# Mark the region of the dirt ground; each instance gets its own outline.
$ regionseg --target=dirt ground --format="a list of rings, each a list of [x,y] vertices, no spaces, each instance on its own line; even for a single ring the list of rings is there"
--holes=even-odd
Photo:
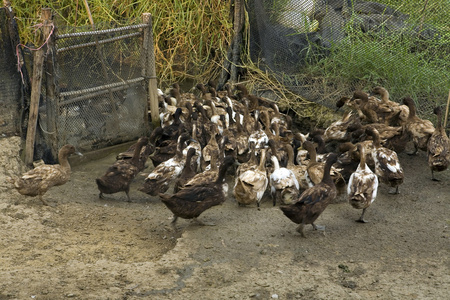
[[[387,187],[382,185],[376,200],[366,213],[367,224],[355,223],[360,213],[344,201],[329,206],[316,222],[327,227],[325,233],[306,228],[307,238],[303,238],[295,231],[296,225],[284,216],[278,207],[272,207],[270,199],[266,198],[260,211],[253,207],[238,207],[232,196],[222,206],[214,207],[200,216],[203,221],[214,222],[217,226],[199,226],[182,219],[178,221],[178,231],[173,231],[170,225],[171,213],[158,199],[136,191],[145,178],[143,173],[136,178],[131,191],[132,203],[126,203],[124,193],[108,195],[106,200],[99,199],[94,179],[102,174],[114,160],[114,153],[98,160],[84,162],[73,167],[72,180],[65,185],[51,189],[45,197],[53,206],[43,206],[38,198],[27,198],[17,193],[5,179],[12,174],[17,174],[23,170],[19,157],[19,139],[14,138],[0,138],[0,299],[303,299],[450,299],[449,231],[450,221],[450,170],[437,174],[440,182],[431,182],[424,152],[417,156],[399,155],[407,176],[398,196],[389,195]]]

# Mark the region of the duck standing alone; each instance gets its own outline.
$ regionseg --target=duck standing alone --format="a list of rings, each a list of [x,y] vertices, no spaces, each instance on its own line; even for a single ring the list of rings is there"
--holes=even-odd
[[[18,177],[12,178],[11,182],[14,184],[14,188],[22,195],[33,197],[38,196],[44,205],[48,205],[47,201],[43,199],[43,195],[53,186],[59,186],[65,184],[70,179],[71,173],[71,169],[68,158],[71,154],[83,155],[77,151],[73,145],[67,144],[60,149],[58,153],[58,160],[59,164],[49,165],[51,164],[42,164]]]

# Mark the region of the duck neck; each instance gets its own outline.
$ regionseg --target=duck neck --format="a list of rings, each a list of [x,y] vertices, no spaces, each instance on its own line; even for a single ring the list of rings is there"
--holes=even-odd
[[[285,146],[286,152],[287,150],[288,158],[288,167],[290,167],[294,166],[294,154],[293,147],[289,144],[286,143]]]
[[[365,150],[363,145],[359,144],[358,146],[358,150],[360,155],[360,163],[359,165],[361,169],[364,169],[366,165],[366,163]],[[349,151],[351,151],[350,149]]]
[[[191,135],[192,139],[197,140],[197,124],[195,121],[192,125],[192,133]]]
[[[307,148],[308,154],[309,152],[310,159],[310,163],[316,163],[317,161],[317,155],[316,150],[314,146],[314,145],[311,144],[311,146]]]
[[[437,109],[436,114],[437,117],[436,128],[437,129],[441,130],[442,128],[442,111],[441,109]]]
[[[372,136],[373,140],[374,147],[377,148],[381,147],[381,143],[380,138],[378,132],[373,132]]]
[[[278,159],[275,155],[272,155],[271,158],[272,161],[274,166],[274,170],[278,170],[280,167]]]
[[[226,175],[227,170],[229,166],[229,163],[227,162],[225,162],[220,166],[218,176],[216,182],[217,183],[223,183],[224,180]]]
[[[141,150],[144,145],[145,144],[141,141],[138,141],[138,142],[134,150],[133,155],[131,161],[133,165],[136,165],[138,162],[140,158],[140,154]]]
[[[381,91],[379,92],[381,97],[381,100],[385,103],[387,103],[389,100],[389,92],[385,89],[384,88],[379,90]]]
[[[328,159],[325,164],[324,169],[323,177],[322,182],[328,185],[334,185],[334,183],[331,177],[330,173],[333,162],[332,161]]]
[[[218,161],[219,150],[214,150],[212,153],[210,161],[210,171],[216,172],[218,169],[217,165]]]
[[[415,118],[416,114],[416,109],[415,104],[412,99],[411,100],[407,102],[407,105],[409,109],[409,118],[411,119]]]
[[[263,148],[261,151],[261,155],[259,164],[258,169],[263,172],[265,171],[266,154],[266,149]]]
[[[68,160],[68,156],[69,156],[67,153],[59,151],[61,152],[59,153],[58,154],[58,161],[61,167],[66,170],[69,171],[71,170],[70,164]]]

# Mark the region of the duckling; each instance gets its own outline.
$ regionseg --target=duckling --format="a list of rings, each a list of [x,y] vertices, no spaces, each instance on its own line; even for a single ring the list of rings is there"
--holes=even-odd
[[[351,175],[347,186],[347,190],[348,198],[350,205],[356,209],[362,209],[362,213],[360,217],[356,222],[367,223],[364,219],[364,215],[367,209],[375,200],[377,194],[378,184],[378,178],[376,174],[369,168],[365,162],[365,157],[364,148],[360,143],[357,147],[360,154],[360,162],[355,172]]]
[[[185,161],[185,157],[183,154],[183,150],[185,146],[187,141],[190,139],[190,135],[187,133],[182,133],[178,139],[177,150],[176,155],[170,159],[161,163],[148,175],[143,184],[138,190],[155,197],[159,193],[163,193],[167,191],[169,187],[170,183],[178,177],[182,171],[184,167]]]
[[[103,194],[111,194],[123,191],[126,193],[127,199],[128,202],[132,202],[129,195],[130,184],[141,170],[139,169],[143,166],[140,163],[141,154],[141,150],[148,144],[148,138],[142,136],[138,141],[134,150],[132,158],[128,160],[118,160],[111,166],[107,170],[104,175],[100,177],[95,180],[98,188],[100,192],[99,194],[99,198],[104,199]]]
[[[388,192],[391,194],[397,194],[399,193],[398,189],[400,184],[402,184],[404,179],[404,173],[399,160],[396,152],[385,147],[381,146],[378,131],[374,128],[368,127],[365,132],[373,138],[373,148],[371,152],[372,156],[375,166],[375,173],[378,177],[379,181],[395,189]]]
[[[227,192],[226,184],[224,181],[227,170],[230,166],[234,164],[234,158],[230,156],[227,156],[221,166],[216,180],[212,182],[184,187],[173,195],[159,194],[161,200],[174,215],[172,222],[173,227],[179,217],[186,219],[193,219],[198,222],[197,218],[206,210],[214,206],[222,204],[226,200]]]
[[[306,190],[301,194],[297,201],[292,204],[280,207],[285,216],[298,225],[297,231],[305,238],[304,227],[307,224],[311,224],[315,231],[319,229],[324,230],[324,226],[319,226],[314,223],[320,215],[332,201],[336,198],[337,194],[336,187],[330,175],[331,165],[337,161],[337,154],[334,153],[329,155],[326,161],[322,181],[313,187]]]
[[[192,158],[196,153],[196,149],[194,148],[189,148],[186,155],[186,161],[183,169],[180,175],[175,182],[173,190],[174,193],[176,193],[190,180],[196,175],[197,166],[197,162],[196,161],[192,162]]]
[[[59,164],[50,165],[48,164],[42,164],[25,173],[20,177],[16,176],[10,179],[13,184],[15,189],[22,195],[33,197],[38,196],[44,205],[48,205],[48,202],[42,197],[51,187],[63,185],[70,179],[71,173],[71,168],[68,159],[68,157],[72,154],[82,155],[77,151],[73,145],[67,144],[60,149],[58,153],[58,160]]]
[[[409,107],[409,115],[405,127],[406,130],[411,136],[414,144],[415,150],[412,154],[416,154],[419,149],[423,151],[427,151],[427,146],[428,140],[435,131],[434,125],[431,121],[424,119],[419,118],[416,114],[416,107],[414,101],[409,97],[405,97],[402,102]]]
[[[272,155],[271,159],[274,166],[274,169],[269,178],[269,181],[273,203],[273,206],[275,206],[277,202],[284,204],[291,204],[294,198],[298,195],[299,189],[299,184],[297,179],[293,171],[287,168],[281,168],[279,164],[278,159],[275,155]]]
[[[254,169],[250,168],[244,172],[239,174],[235,179],[235,183],[234,187],[233,194],[239,205],[248,205],[254,203],[258,204],[257,205],[259,211],[260,207],[260,203],[268,185],[268,179],[265,167],[266,157],[266,149],[262,147],[260,161],[258,167]]]
[[[437,116],[437,122],[435,130],[431,136],[428,141],[427,150],[428,160],[428,164],[431,170],[432,176],[432,181],[440,181],[434,177],[434,172],[440,172],[445,170],[448,168],[450,160],[450,144],[449,139],[444,128],[442,124],[442,109],[438,106],[433,111]]]

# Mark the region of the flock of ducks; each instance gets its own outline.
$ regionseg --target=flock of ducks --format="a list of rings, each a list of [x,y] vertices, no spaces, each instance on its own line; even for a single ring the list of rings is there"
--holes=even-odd
[[[442,125],[442,111],[439,106],[433,111],[437,116],[436,128],[432,123],[417,116],[414,101],[410,98],[404,98],[402,104],[390,100],[388,91],[382,87],[376,87],[369,93],[357,91],[350,97],[343,97],[336,102],[337,109],[347,108],[342,118],[323,130],[315,130],[306,134],[293,129],[291,117],[280,112],[276,104],[248,92],[245,85],[237,84],[234,90],[228,84],[223,91],[218,91],[212,82],[196,85],[198,93],[181,93],[178,84],[173,84],[167,95],[159,90],[161,126],[154,129],[149,137],[142,137],[126,151],[118,155],[116,160],[96,182],[100,196],[124,191],[129,202],[130,183],[147,167],[149,157],[154,167],[138,190],[152,196],[159,196],[161,200],[174,215],[172,225],[180,218],[196,220],[204,211],[225,201],[230,187],[238,206],[255,205],[258,209],[265,193],[269,193],[275,206],[279,204],[281,210],[290,220],[299,225],[297,231],[304,237],[304,225],[311,224],[315,230],[322,228],[314,223],[322,212],[341,194],[346,196],[351,207],[362,210],[359,222],[366,222],[364,216],[367,209],[376,199],[379,182],[391,188],[390,193],[397,194],[404,179],[404,173],[396,153],[405,151],[407,142],[414,144],[414,153],[420,150],[427,151],[432,180],[437,180],[434,173],[446,170],[450,161],[449,140]],[[59,165],[43,165],[13,179],[14,187],[23,195],[38,196],[46,204],[42,196],[51,186],[63,184],[70,178],[70,167],[66,156],[76,152],[73,146],[65,145],[59,153]],[[229,187],[225,180],[227,175],[235,176],[233,186]]]

